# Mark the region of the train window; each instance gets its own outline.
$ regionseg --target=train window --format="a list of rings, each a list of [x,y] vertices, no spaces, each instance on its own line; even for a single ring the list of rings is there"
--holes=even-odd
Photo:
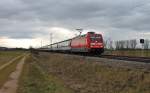
[[[64,47],[68,47],[70,45],[70,41],[66,41],[58,43],[58,46],[59,48]]]
[[[91,42],[96,42],[94,41],[102,42],[102,37],[99,35],[94,35],[96,36],[91,36],[90,38]]]
[[[57,44],[53,44],[52,47],[53,48],[57,48]]]
[[[95,32],[87,32],[90,34],[95,34]]]
[[[80,37],[85,37],[87,35],[83,35]]]

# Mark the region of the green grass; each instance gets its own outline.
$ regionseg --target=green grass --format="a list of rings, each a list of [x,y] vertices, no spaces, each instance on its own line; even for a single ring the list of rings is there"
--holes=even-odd
[[[19,57],[18,59],[17,59],[12,63],[1,70],[0,71],[0,87],[2,87],[2,85],[10,78],[8,78],[11,73],[16,70],[16,68],[17,64],[20,59]]]
[[[70,89],[66,88],[62,82],[60,82],[60,80],[54,76],[53,75],[49,75],[35,62],[31,56],[28,59],[27,57],[26,64],[24,66],[23,72],[21,77],[20,79],[19,88],[17,93],[73,93]]]

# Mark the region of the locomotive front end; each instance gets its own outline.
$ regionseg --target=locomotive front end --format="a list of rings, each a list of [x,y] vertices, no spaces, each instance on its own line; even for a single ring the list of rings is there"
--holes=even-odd
[[[100,54],[104,52],[104,49],[103,38],[101,34],[96,34],[93,32],[88,32],[88,36],[89,46],[89,51],[96,54]]]

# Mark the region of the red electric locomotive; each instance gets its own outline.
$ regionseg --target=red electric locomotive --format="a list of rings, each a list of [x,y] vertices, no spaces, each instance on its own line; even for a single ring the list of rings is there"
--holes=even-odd
[[[101,34],[97,34],[94,32],[88,32],[87,34],[78,36],[71,39],[70,39],[63,41],[59,42],[49,45],[42,47],[42,50],[50,51],[63,52],[68,52],[75,53],[73,52],[84,53],[100,54],[104,52],[104,49],[103,38]]]
[[[100,54],[104,52],[104,49],[103,38],[101,34],[97,34],[94,32],[88,32],[87,34],[76,37],[71,40],[71,45],[70,43],[71,48],[71,52],[86,52],[91,53]]]

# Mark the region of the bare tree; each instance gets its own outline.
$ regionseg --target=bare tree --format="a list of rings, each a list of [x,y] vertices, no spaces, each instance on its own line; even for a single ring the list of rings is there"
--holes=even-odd
[[[125,40],[124,42],[123,40],[119,42],[120,44],[120,49],[125,49]]]
[[[111,50],[113,50],[113,41],[109,38],[107,41],[107,48]]]
[[[108,49],[107,48],[108,41],[106,40],[104,40],[104,48]]]
[[[120,46],[119,41],[115,41],[115,44],[116,50],[120,49]]]
[[[131,41],[127,40],[125,42],[126,49],[129,49],[130,47],[130,42]]]
[[[137,43],[136,39],[132,39],[134,40],[130,40],[130,45],[131,49],[135,49],[137,45]]]
[[[116,41],[115,43],[116,49],[135,49],[137,45],[137,41],[134,39],[132,40],[124,40]]]
[[[149,49],[150,42],[147,38],[144,42],[144,49]]]
[[[110,40],[109,45],[110,50],[111,50],[115,49],[113,47],[113,42],[114,41]]]
[[[123,41],[116,41],[115,43],[116,49],[125,49],[125,41],[121,40]]]

